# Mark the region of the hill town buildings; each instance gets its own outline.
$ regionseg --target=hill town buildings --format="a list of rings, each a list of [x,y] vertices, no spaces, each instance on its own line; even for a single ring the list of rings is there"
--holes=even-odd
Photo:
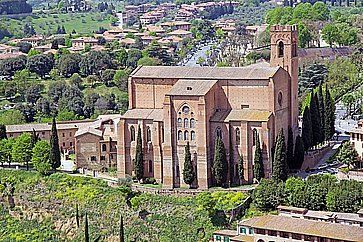
[[[142,134],[144,158],[144,177],[153,177],[165,187],[172,188],[184,186],[183,177],[184,147],[189,142],[197,178],[194,185],[200,188],[210,187],[214,182],[211,170],[214,153],[214,143],[217,135],[223,140],[230,165],[235,167],[239,156],[244,156],[244,183],[253,183],[253,156],[257,138],[262,145],[265,174],[268,178],[271,172],[272,157],[271,149],[279,131],[283,129],[286,135],[289,125],[296,133],[298,112],[297,89],[298,60],[297,53],[297,26],[272,26],[271,31],[271,63],[264,62],[244,67],[203,67],[163,66],[139,66],[129,77],[129,110],[123,115],[115,115],[111,117],[101,117],[90,124],[78,126],[74,134],[74,148],[78,167],[106,167],[114,165],[117,157],[117,168],[119,177],[133,176],[133,161],[135,154],[137,133],[140,126]],[[228,175],[237,180],[237,172]],[[8,126],[8,135],[12,129]]]

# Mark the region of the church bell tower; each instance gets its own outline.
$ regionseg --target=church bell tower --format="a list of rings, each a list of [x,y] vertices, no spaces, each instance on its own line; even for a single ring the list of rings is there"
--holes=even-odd
[[[275,25],[270,28],[271,47],[271,51],[270,64],[272,67],[279,66],[286,70],[290,76],[290,101],[291,107],[290,118],[291,126],[295,134],[297,134],[298,128],[298,116],[299,112],[298,107],[298,57],[297,53],[298,47],[298,29],[296,25]]]

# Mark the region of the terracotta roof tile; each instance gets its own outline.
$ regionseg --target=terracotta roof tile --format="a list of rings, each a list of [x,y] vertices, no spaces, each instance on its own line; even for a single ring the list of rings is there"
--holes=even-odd
[[[219,111],[214,114],[210,121],[215,122],[220,122],[239,121],[268,121],[271,114],[271,112],[266,110],[245,109],[241,109],[239,110]]]
[[[218,80],[185,80],[183,79],[176,82],[171,89],[166,95],[174,95],[195,96],[202,96],[208,93],[210,89],[214,86],[217,81]]]

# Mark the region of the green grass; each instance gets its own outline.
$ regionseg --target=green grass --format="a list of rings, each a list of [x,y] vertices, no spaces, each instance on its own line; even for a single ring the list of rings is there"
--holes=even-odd
[[[10,32],[14,34],[15,37],[19,37],[22,32],[24,26],[26,22],[31,22],[35,30],[39,34],[54,34],[56,31],[58,26],[64,26],[67,33],[71,33],[73,29],[79,34],[92,34],[92,32],[98,30],[101,26],[109,30],[111,22],[110,19],[111,15],[107,15],[103,13],[69,13],[65,14],[36,14],[32,17],[28,17],[21,20],[5,18],[0,21],[7,26]]]

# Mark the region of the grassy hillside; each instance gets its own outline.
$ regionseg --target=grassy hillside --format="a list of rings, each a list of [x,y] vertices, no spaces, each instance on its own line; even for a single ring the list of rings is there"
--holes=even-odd
[[[204,228],[206,234],[203,242],[207,240],[218,227],[214,226],[208,216],[208,211],[198,209],[195,198],[186,197],[180,198],[169,196],[161,196],[145,194],[133,194],[128,187],[109,188],[103,181],[87,178],[70,176],[63,174],[54,174],[48,177],[41,177],[37,173],[21,171],[8,171],[0,170],[0,194],[6,194],[6,190],[2,184],[11,183],[15,186],[14,197],[16,207],[10,210],[7,206],[7,196],[0,197],[4,199],[0,204],[0,241],[83,241],[84,232],[83,217],[87,210],[92,241],[102,235],[101,241],[116,241],[119,229],[119,216],[121,211],[124,217],[125,229],[127,241],[135,240],[140,241],[199,241],[198,228]],[[81,218],[80,228],[77,228],[75,216],[76,212],[75,205],[78,204]],[[126,202],[126,196],[134,197]]]

